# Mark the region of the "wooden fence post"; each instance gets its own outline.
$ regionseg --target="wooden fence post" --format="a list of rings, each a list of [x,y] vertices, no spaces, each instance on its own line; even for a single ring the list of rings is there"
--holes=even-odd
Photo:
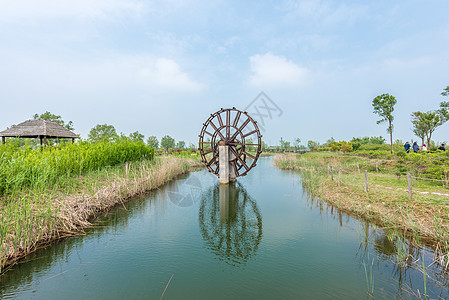
[[[368,192],[368,179],[367,170],[364,171],[365,177],[365,192]]]
[[[360,173],[359,163],[357,161],[357,165],[358,173]]]
[[[339,187],[341,184],[341,172],[342,170],[341,165],[340,163],[339,169],[338,184]]]
[[[379,162],[377,160],[376,165],[376,172],[379,172],[378,165]]]
[[[409,173],[407,173],[407,178],[408,188],[409,196],[409,200],[412,200],[412,189],[411,174]]]
[[[333,168],[334,167],[330,166],[331,176],[331,180],[333,180]]]
[[[328,177],[330,177],[330,168],[329,163],[327,167],[329,168],[327,168],[328,172]]]

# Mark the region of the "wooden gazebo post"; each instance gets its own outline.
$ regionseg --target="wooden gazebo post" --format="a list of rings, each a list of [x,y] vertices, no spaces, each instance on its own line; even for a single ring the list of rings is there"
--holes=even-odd
[[[2,137],[2,144],[5,144],[6,140],[6,139],[3,135]]]

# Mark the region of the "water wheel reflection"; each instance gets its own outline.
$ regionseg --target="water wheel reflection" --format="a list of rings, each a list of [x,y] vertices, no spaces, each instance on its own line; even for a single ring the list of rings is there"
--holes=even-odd
[[[256,203],[239,183],[223,185],[216,185],[204,194],[202,198],[199,213],[199,224],[202,236],[205,241],[208,248],[222,260],[231,265],[238,265],[246,263],[249,258],[256,253],[258,247],[262,236],[262,218]]]

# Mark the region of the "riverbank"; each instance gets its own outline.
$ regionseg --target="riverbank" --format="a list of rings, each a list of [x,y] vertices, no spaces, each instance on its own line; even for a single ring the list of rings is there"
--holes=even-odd
[[[338,208],[369,220],[385,228],[406,233],[415,242],[431,245],[442,253],[443,262],[447,262],[449,247],[449,191],[444,187],[444,183],[422,179],[413,179],[413,189],[412,200],[409,196],[407,178],[398,172],[394,161],[384,161],[335,153],[308,153],[303,155],[280,155],[275,160],[275,165],[282,169],[298,170],[301,174],[302,183],[312,195],[320,198]],[[365,190],[365,177],[364,170],[367,170],[368,186],[368,191]],[[340,166],[342,171],[339,173]]]
[[[96,216],[134,197],[163,185],[177,176],[188,172],[196,168],[202,167],[201,161],[196,158],[166,156],[120,164],[112,167],[105,167],[97,171],[93,171],[69,180],[66,187],[33,189],[25,189],[10,195],[6,195],[1,198],[0,223],[0,273],[4,271],[5,267],[13,263],[22,257],[54,240],[82,233],[83,229],[91,225],[90,221]]]

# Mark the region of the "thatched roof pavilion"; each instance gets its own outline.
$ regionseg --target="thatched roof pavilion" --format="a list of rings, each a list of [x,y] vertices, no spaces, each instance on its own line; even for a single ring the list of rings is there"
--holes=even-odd
[[[56,122],[45,120],[28,120],[24,122],[10,128],[0,132],[0,136],[2,137],[2,143],[5,144],[5,138],[8,137],[33,138],[40,138],[41,146],[44,139],[44,144],[48,143],[47,142],[47,138],[71,138],[73,143],[75,138],[79,138],[79,136],[74,133]]]

